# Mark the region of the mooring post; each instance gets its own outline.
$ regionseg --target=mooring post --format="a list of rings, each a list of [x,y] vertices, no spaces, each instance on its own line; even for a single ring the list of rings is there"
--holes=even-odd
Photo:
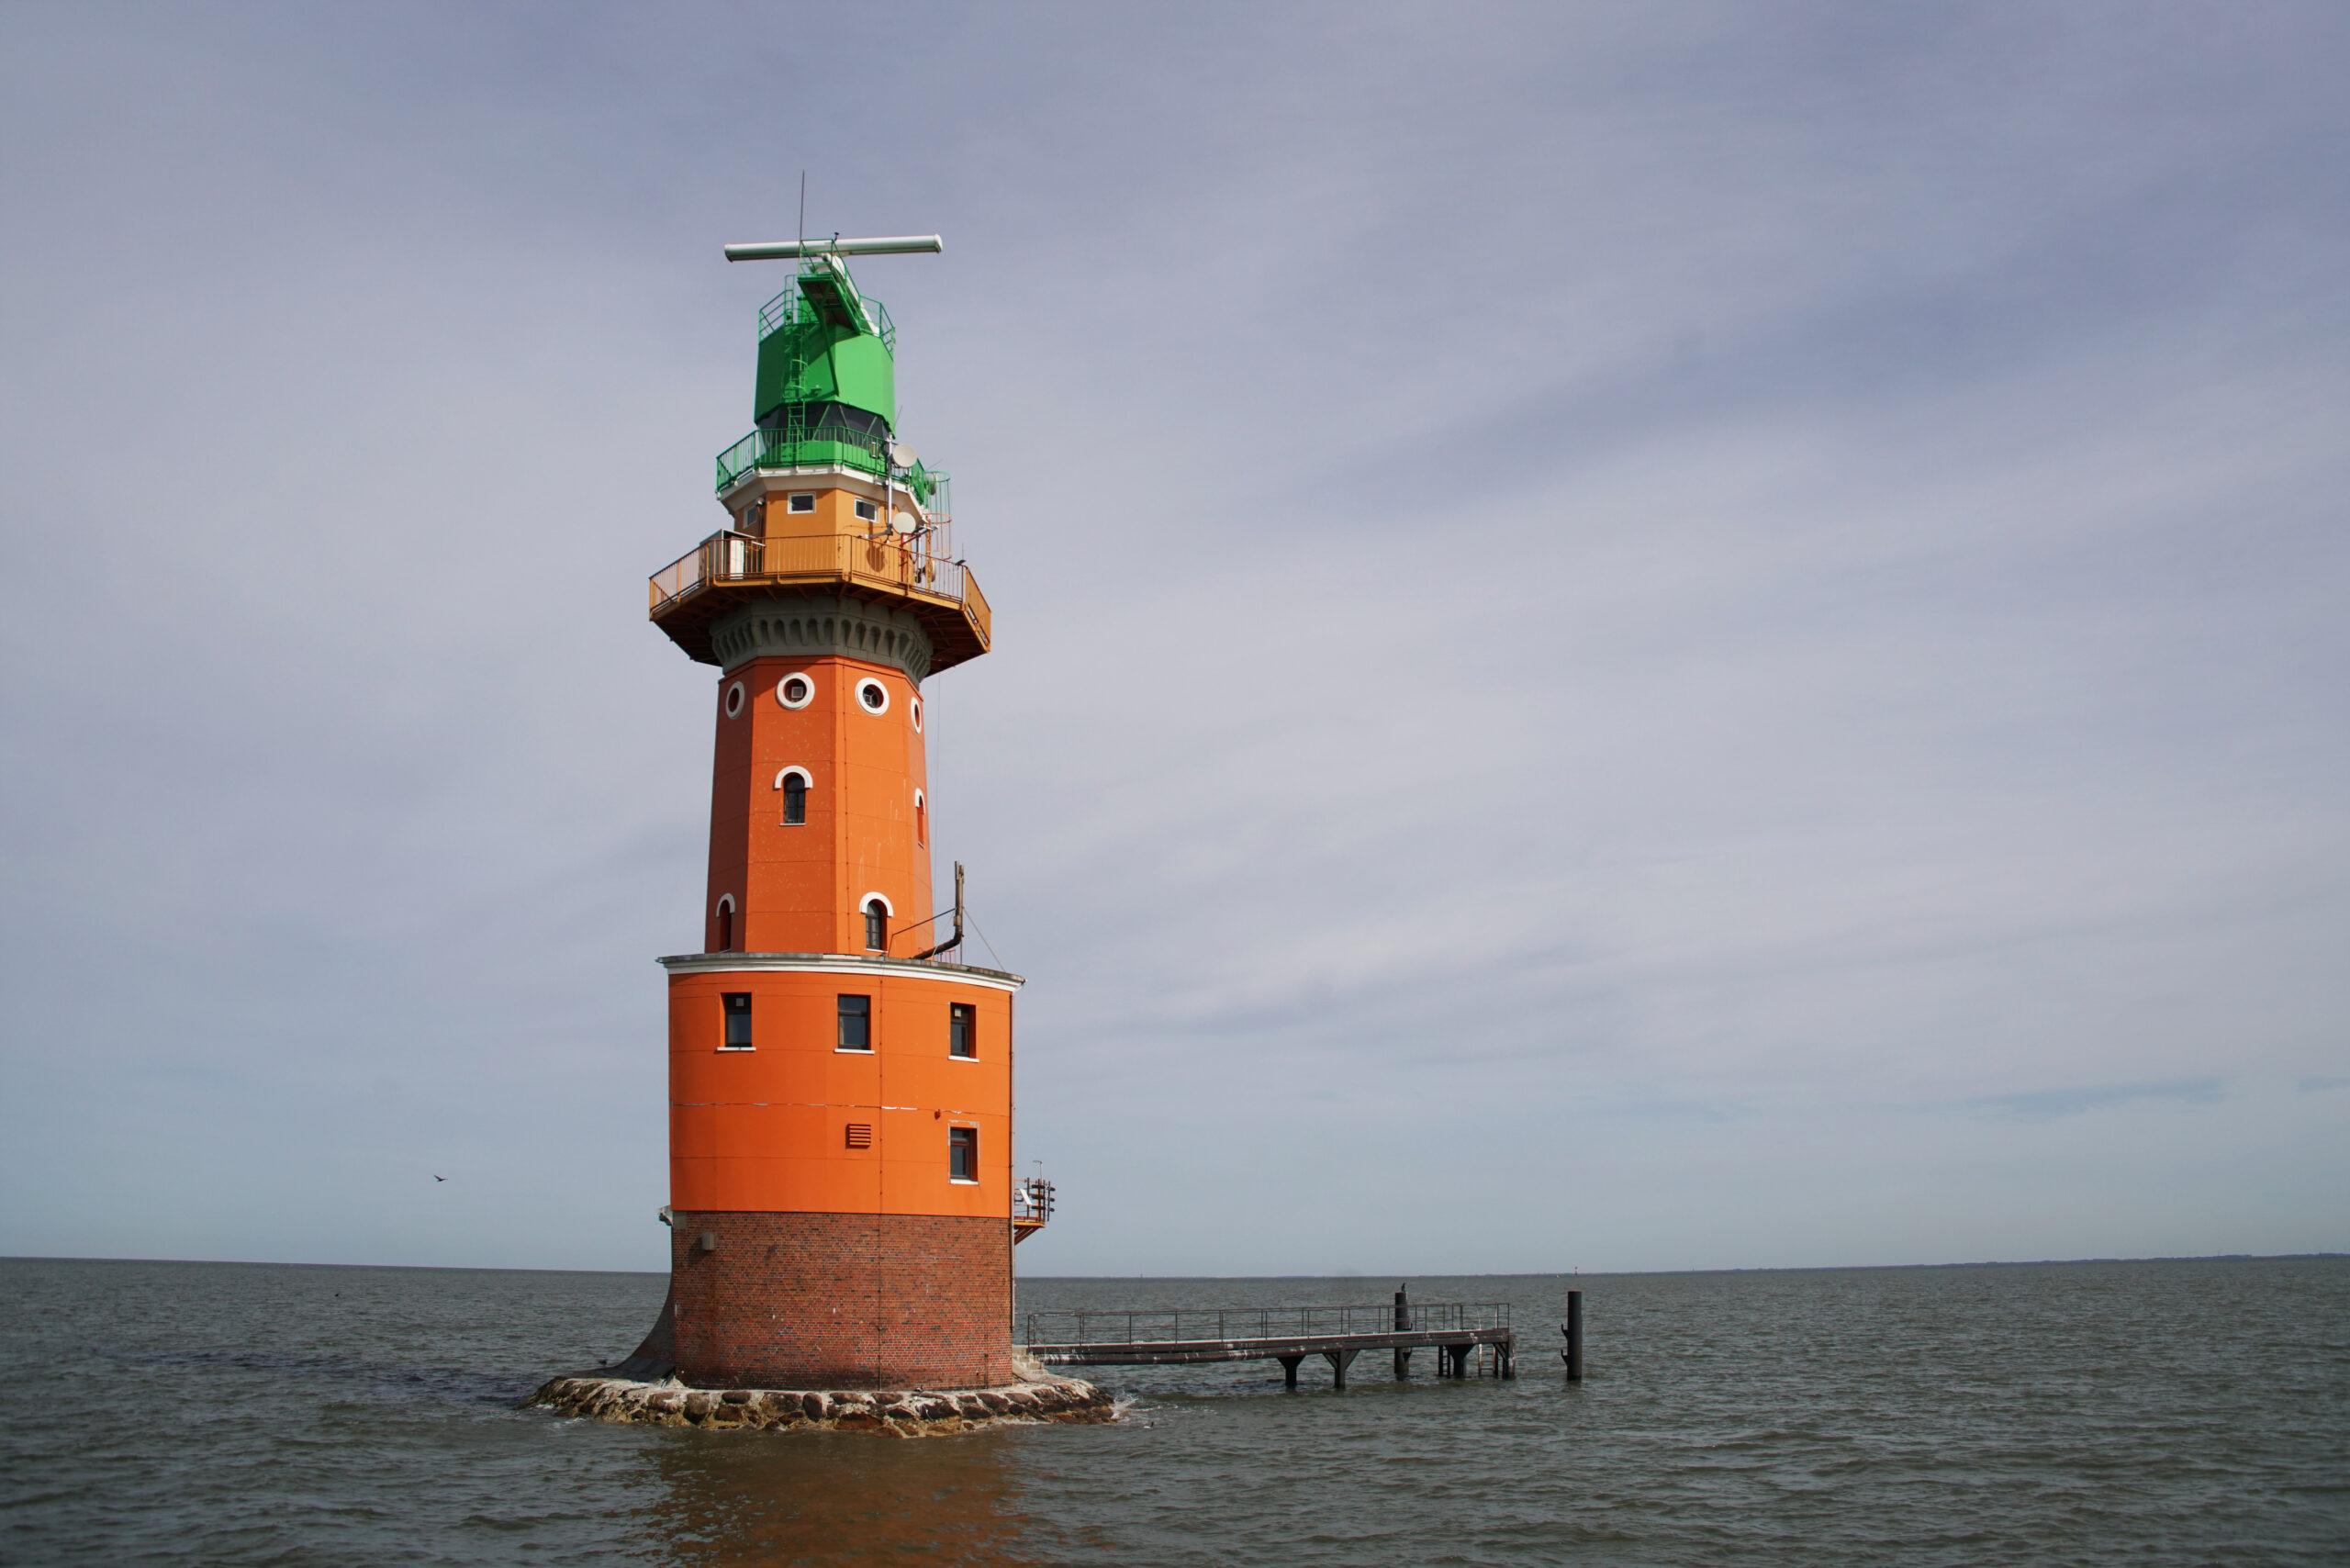
[[[1393,1297],[1393,1328],[1398,1333],[1409,1332],[1410,1317],[1406,1289],[1400,1282]],[[1409,1375],[1410,1349],[1396,1348],[1393,1355],[1393,1376],[1400,1381]]]
[[[1278,1358],[1284,1371],[1285,1389],[1292,1391],[1297,1388],[1298,1370],[1304,1359],[1303,1354],[1295,1356],[1283,1356]]]
[[[1345,1350],[1321,1352],[1334,1369],[1334,1389],[1343,1390],[1347,1385],[1347,1371],[1360,1351],[1354,1348]]]
[[[1571,1381],[1582,1381],[1584,1375],[1584,1340],[1583,1293],[1578,1289],[1568,1291],[1568,1319],[1563,1330],[1567,1343],[1564,1358],[1566,1364],[1566,1376]]]

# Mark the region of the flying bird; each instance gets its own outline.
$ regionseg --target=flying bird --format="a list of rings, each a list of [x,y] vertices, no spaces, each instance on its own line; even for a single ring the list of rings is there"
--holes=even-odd
[[[437,1174],[433,1178],[437,1182],[445,1182],[446,1178]]]

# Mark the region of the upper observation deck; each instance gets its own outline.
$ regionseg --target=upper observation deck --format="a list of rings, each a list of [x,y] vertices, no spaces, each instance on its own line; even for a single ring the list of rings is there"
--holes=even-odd
[[[754,429],[716,458],[716,489],[731,522],[650,578],[649,617],[697,662],[726,664],[713,642],[726,639],[729,614],[766,600],[811,593],[845,593],[915,618],[930,640],[930,673],[987,653],[991,642],[990,609],[969,571],[953,550],[950,476],[923,463],[896,433],[895,328],[881,302],[859,292],[840,253],[803,253],[794,282],[760,308]],[[907,248],[908,241],[856,241],[841,248],[878,244]]]
[[[960,562],[940,559],[921,548],[923,540],[889,532],[871,537],[842,533],[763,538],[722,529],[650,577],[650,618],[697,662],[722,663],[711,641],[713,623],[730,610],[753,600],[791,591],[844,591],[879,599],[915,614],[932,639],[931,673],[978,657],[991,645],[991,611],[973,575]]]

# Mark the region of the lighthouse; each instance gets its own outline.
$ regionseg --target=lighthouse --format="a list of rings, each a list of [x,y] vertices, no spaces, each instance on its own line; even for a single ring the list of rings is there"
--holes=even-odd
[[[758,312],[754,428],[716,459],[717,529],[650,580],[650,620],[687,657],[710,667],[713,743],[707,878],[695,950],[666,958],[671,1288],[660,1324],[626,1367],[700,1388],[827,1389],[979,1388],[1012,1382],[1013,1247],[1050,1213],[1049,1188],[1013,1180],[1014,974],[963,963],[960,867],[951,906],[934,898],[926,734],[934,678],[989,652],[990,608],[954,542],[950,477],[918,456],[897,425],[894,323],[850,275],[850,258],[942,250],[936,237],[729,246],[728,259],[792,262],[790,283]]]

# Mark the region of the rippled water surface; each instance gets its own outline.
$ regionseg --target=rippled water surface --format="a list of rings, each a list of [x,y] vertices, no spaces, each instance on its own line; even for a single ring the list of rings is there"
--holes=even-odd
[[[663,1281],[650,1276],[0,1260],[0,1323],[11,1374],[0,1385],[0,1562],[34,1563],[2341,1563],[2350,1561],[2350,1259],[2311,1259],[1585,1278],[1591,1377],[1568,1386],[1553,1354],[1566,1280],[1412,1280],[1415,1300],[1509,1300],[1524,1345],[1517,1381],[1436,1382],[1425,1352],[1403,1383],[1371,1352],[1338,1394],[1317,1360],[1292,1395],[1270,1362],[1197,1370],[1104,1369],[1099,1379],[1136,1396],[1117,1427],[1015,1428],[938,1440],[614,1428],[513,1408],[543,1376],[626,1352],[658,1309]],[[1386,1281],[1029,1281],[1023,1308],[1226,1306],[1385,1300]]]

